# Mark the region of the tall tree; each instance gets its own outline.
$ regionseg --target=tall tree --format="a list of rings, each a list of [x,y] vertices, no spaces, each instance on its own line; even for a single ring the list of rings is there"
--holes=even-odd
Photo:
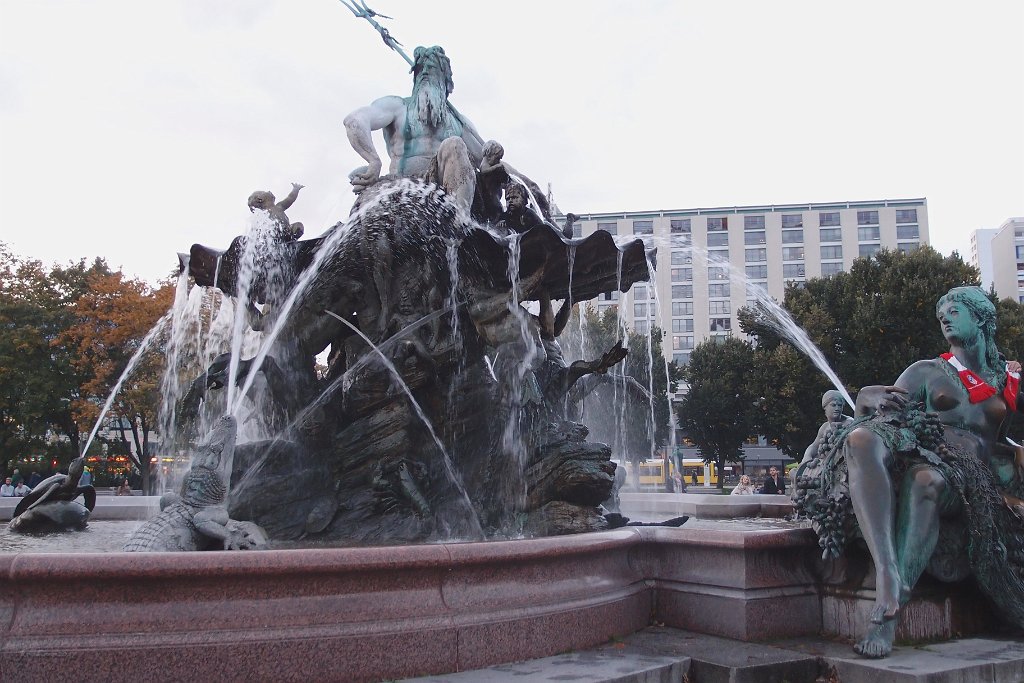
[[[84,291],[89,274],[109,272],[102,259],[88,265],[84,260],[47,271],[39,260],[16,258],[5,245],[0,244],[0,448],[11,455],[21,457],[44,447],[47,434],[52,431],[67,437],[67,447],[61,455],[65,458],[78,452],[79,428],[72,405],[80,396],[81,375],[73,368],[69,351],[57,341],[73,320],[72,306]]]
[[[749,342],[730,337],[721,340],[709,339],[699,344],[691,353],[690,362],[682,371],[683,378],[690,386],[679,408],[681,426],[696,443],[704,461],[715,465],[720,474],[726,462],[736,462],[742,459],[742,444],[756,429],[754,408],[757,397],[748,379],[754,359],[753,348]],[[724,478],[719,476],[718,487],[723,488]]]

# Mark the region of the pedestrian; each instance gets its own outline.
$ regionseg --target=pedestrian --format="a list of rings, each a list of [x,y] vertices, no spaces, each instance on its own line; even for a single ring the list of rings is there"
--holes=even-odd
[[[16,486],[22,482],[23,478],[21,474],[19,469],[14,469],[11,477],[12,481],[11,483]]]
[[[12,477],[7,477],[4,484],[0,486],[0,497],[14,497],[14,492],[15,488],[12,483]]]
[[[739,482],[735,488],[731,491],[731,495],[754,495],[755,490],[750,477],[745,474],[740,476]]]
[[[93,480],[93,476],[89,468],[85,467],[79,481],[79,486],[87,486],[91,485]]]
[[[17,483],[14,489],[14,497],[23,497],[28,494],[31,490],[24,481]]]
[[[34,489],[42,479],[42,476],[37,471],[33,471],[30,475],[27,484],[30,489]]]
[[[772,465],[769,470],[769,475],[765,480],[761,492],[764,494],[786,494],[786,487],[785,478],[780,475],[778,467]]]

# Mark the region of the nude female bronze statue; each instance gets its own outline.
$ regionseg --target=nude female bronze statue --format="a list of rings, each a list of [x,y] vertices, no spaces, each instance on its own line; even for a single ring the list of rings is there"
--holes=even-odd
[[[979,287],[955,287],[940,299],[935,311],[950,351],[936,359],[918,361],[906,369],[892,386],[867,386],[858,394],[855,419],[841,430],[832,443],[821,445],[799,475],[795,502],[813,521],[826,555],[838,555],[851,535],[862,535],[876,569],[876,600],[869,630],[853,649],[865,657],[884,657],[891,652],[899,610],[926,568],[942,580],[958,580],[972,573],[985,593],[997,596],[1002,615],[1024,624],[1024,527],[1019,508],[1024,492],[1024,460],[1003,441],[1008,414],[1024,406],[1019,390],[1019,364],[1006,362],[995,347],[995,307]]]

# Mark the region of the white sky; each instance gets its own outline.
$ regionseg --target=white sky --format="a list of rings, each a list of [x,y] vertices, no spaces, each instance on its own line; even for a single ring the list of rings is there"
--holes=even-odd
[[[509,162],[544,186],[552,181],[559,208],[576,213],[914,197],[928,197],[932,244],[945,254],[957,248],[966,258],[970,232],[1024,213],[1024,4],[1018,1],[961,3],[908,0],[877,2],[639,2],[619,1],[407,2],[376,0],[370,6],[396,19],[384,22],[410,52],[417,45],[443,45],[452,61],[456,87],[451,100],[486,137],[502,141]],[[378,96],[410,94],[409,70],[369,26],[333,0],[0,0],[0,237],[18,254],[57,263],[97,255],[152,282],[169,271],[194,241],[222,248],[247,225],[246,198],[256,188],[284,197],[293,180],[307,185],[288,215],[313,237],[347,215],[352,199],[346,174],[362,162],[345,139],[342,118]]]

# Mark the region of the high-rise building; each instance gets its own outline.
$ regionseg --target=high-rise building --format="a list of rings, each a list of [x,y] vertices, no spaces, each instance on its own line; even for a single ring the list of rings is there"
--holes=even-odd
[[[981,272],[982,285],[987,289],[993,285],[999,298],[1009,298],[1024,303],[1024,217],[1010,217],[997,228],[975,230],[971,240],[971,261]]]
[[[686,364],[695,345],[704,339],[740,335],[736,313],[753,299],[745,283],[761,286],[774,299],[782,301],[786,282],[835,274],[848,269],[857,257],[870,256],[883,248],[911,251],[929,242],[926,198],[912,199],[686,209],[592,214],[583,214],[574,227],[576,236],[584,236],[601,229],[623,237],[636,236],[659,248],[655,292],[646,284],[635,285],[629,294],[610,293],[601,295],[595,303],[601,309],[621,304],[628,324],[639,333],[656,324],[666,332],[664,353],[675,362]]]

